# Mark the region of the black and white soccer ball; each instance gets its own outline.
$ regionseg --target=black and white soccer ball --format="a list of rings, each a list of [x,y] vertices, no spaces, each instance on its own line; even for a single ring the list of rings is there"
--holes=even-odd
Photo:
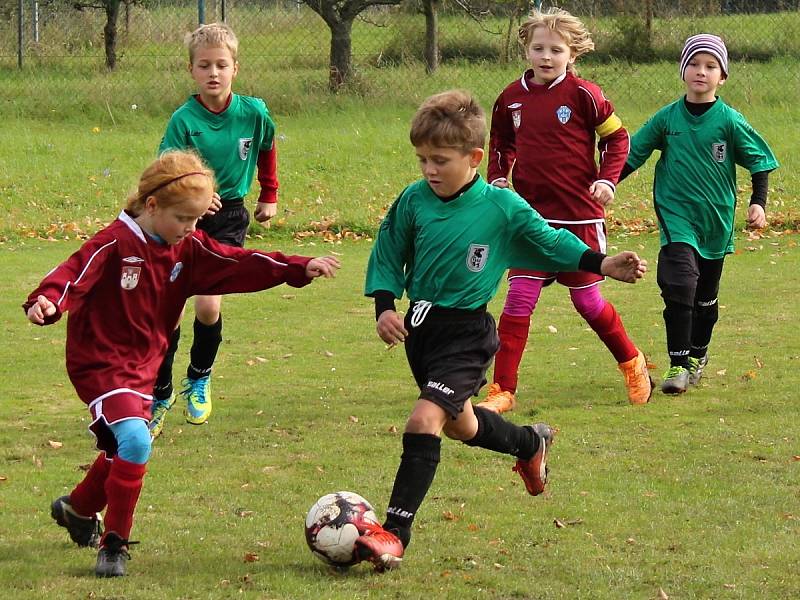
[[[352,492],[342,491],[325,495],[317,500],[308,512],[305,523],[305,534],[307,543],[313,554],[327,564],[338,567],[348,567],[358,563],[354,550],[355,541],[364,530],[363,523],[378,524],[378,519],[371,504],[361,496]]]

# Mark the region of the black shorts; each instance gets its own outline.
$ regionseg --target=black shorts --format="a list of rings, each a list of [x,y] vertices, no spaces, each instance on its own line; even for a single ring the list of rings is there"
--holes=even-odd
[[[707,303],[717,298],[725,259],[706,259],[699,255],[698,251],[689,244],[681,242],[668,243],[660,249],[657,270],[657,282],[664,300],[674,302],[688,306],[694,306],[696,302]]]
[[[249,214],[242,200],[223,200],[221,208],[216,214],[204,217],[197,223],[197,228],[203,231],[216,240],[227,245],[243,247],[250,220]]]
[[[420,391],[420,397],[434,402],[446,411],[454,420],[463,410],[464,403],[477,394],[486,381],[485,375],[499,347],[499,341],[494,318],[483,308],[475,310],[464,310],[440,308],[433,306],[418,327],[412,326],[413,311],[409,310],[405,318],[405,326],[409,333],[404,345],[409,365]]]

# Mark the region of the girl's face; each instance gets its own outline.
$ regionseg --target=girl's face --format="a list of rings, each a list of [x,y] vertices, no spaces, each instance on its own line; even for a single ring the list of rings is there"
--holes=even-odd
[[[536,84],[545,85],[549,84],[565,73],[569,65],[573,64],[575,59],[570,48],[565,40],[556,32],[546,27],[539,26],[534,29],[530,42],[527,47],[526,56],[532,67],[534,75],[533,80]]]
[[[149,197],[146,202],[145,209],[150,218],[150,224],[153,232],[170,245],[176,245],[195,231],[198,220],[205,214],[211,204],[213,191],[209,184],[207,188],[198,193],[182,198],[168,206],[161,206],[154,196]]]
[[[687,99],[691,102],[699,103],[704,102],[711,102],[715,99],[717,88],[724,83],[725,77],[718,61],[713,55],[700,52],[691,57],[684,72],[684,79],[687,90]]]
[[[200,98],[206,106],[215,110],[223,108],[231,93],[233,80],[238,72],[238,63],[233,58],[230,51],[224,47],[206,47],[197,49],[194,55],[193,61],[189,67],[191,75],[198,87]]]

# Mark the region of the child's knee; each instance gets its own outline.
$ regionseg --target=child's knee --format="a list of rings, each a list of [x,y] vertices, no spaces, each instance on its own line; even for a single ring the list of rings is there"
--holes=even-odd
[[[579,314],[587,321],[592,321],[602,313],[606,303],[600,292],[598,284],[586,288],[574,289],[570,289],[570,295],[572,303]]]
[[[526,317],[531,315],[535,308],[541,293],[543,283],[542,280],[534,279],[527,277],[515,277],[510,279],[508,291],[503,311],[507,315]]]
[[[147,424],[143,419],[136,418],[134,419],[129,419],[109,425],[116,438],[117,442],[117,455],[124,460],[130,462],[138,464],[144,464],[148,462],[152,447],[152,442],[149,430]]]

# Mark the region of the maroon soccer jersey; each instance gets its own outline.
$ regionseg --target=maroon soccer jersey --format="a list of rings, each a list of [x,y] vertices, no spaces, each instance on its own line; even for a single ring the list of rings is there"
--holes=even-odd
[[[214,295],[262,290],[283,283],[298,287],[309,284],[304,268],[311,258],[251,250],[220,244],[199,230],[176,245],[168,245],[154,240],[144,232],[128,213],[122,212],[116,220],[89,240],[73,255],[47,275],[23,306],[26,311],[42,294],[56,305],[58,312],[45,320],[46,324],[57,321],[65,311],[71,312],[67,324],[66,363],[69,376],[80,398],[87,404],[120,394],[131,393],[149,399],[170,335],[176,326],[186,299],[194,295]]]
[[[598,86],[568,73],[547,86],[533,83],[530,69],[522,77],[505,88],[496,101],[492,114],[487,180],[491,182],[511,176],[515,190],[522,196],[549,222],[582,222],[603,220],[604,208],[590,197],[589,186],[596,181],[604,181],[615,187],[629,150],[629,135],[615,115],[611,102],[606,99]],[[599,170],[595,160],[595,140],[597,136],[600,155]]]

